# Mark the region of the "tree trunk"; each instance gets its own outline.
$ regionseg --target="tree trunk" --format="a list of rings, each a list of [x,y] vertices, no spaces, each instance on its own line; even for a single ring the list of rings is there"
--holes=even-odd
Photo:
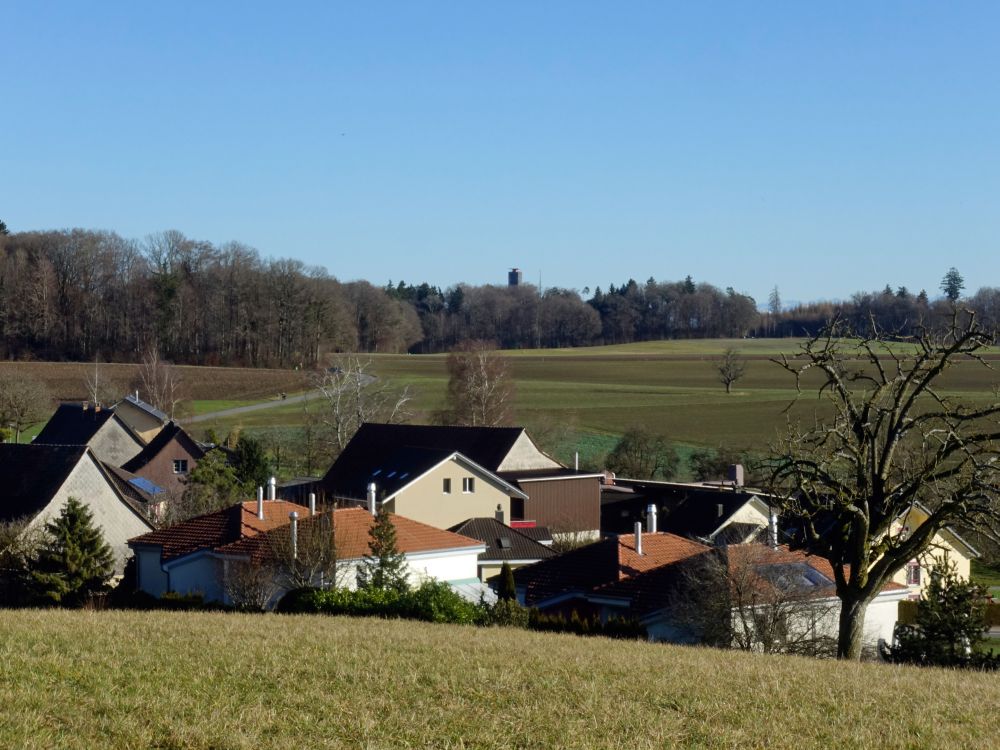
[[[839,659],[852,660],[860,660],[862,652],[865,614],[869,601],[863,598],[842,598],[839,620],[838,647],[837,655]]]

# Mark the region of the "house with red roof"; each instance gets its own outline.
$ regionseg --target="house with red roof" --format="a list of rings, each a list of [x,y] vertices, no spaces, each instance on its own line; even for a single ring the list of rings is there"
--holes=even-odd
[[[202,594],[206,601],[232,604],[229,584],[242,564],[261,565],[278,575],[289,551],[289,538],[303,538],[310,525],[324,523],[323,529],[331,528],[336,556],[336,583],[352,589],[356,584],[356,568],[369,551],[370,530],[375,520],[369,511],[359,508],[346,508],[314,513],[308,508],[283,500],[259,500],[255,502],[245,502],[131,539],[129,545],[136,555],[137,589],[157,597],[167,592]],[[477,575],[477,558],[487,547],[480,541],[393,514],[391,519],[396,531],[397,547],[404,556],[410,581],[414,585],[431,578],[447,582],[464,595],[477,601],[482,588]],[[284,587],[281,581],[277,581],[275,601]]]

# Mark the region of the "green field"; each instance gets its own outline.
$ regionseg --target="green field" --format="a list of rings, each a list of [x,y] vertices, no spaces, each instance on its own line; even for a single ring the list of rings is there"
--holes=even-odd
[[[995,746],[996,729],[986,710],[1000,701],[1000,684],[995,675],[870,664],[851,664],[509,630],[318,616],[42,611],[0,611],[0,747],[11,748],[390,748],[967,748]]]

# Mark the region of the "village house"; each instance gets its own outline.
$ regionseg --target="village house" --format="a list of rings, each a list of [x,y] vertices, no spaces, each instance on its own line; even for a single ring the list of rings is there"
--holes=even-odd
[[[369,482],[377,485],[380,499],[392,500],[401,471],[409,475],[411,499],[389,508],[394,512],[446,528],[471,517],[491,516],[498,501],[502,505],[506,522],[529,519],[558,533],[598,537],[600,522],[600,475],[572,471],[539,450],[523,427],[453,427],[367,423],[363,424],[317,486],[321,499],[364,502]],[[484,479],[493,490],[490,502],[467,503],[477,494]],[[414,482],[412,470],[424,469],[419,485]],[[466,505],[456,505],[454,495],[463,495]],[[506,492],[506,498],[498,498],[497,492]],[[449,459],[450,465],[439,462]],[[416,498],[412,491],[419,488]]]
[[[122,571],[128,552],[128,540],[153,528],[154,511],[145,505],[143,493],[123,487],[129,480],[124,477],[115,477],[109,468],[98,459],[93,450],[85,445],[66,446],[9,444],[3,442],[0,446],[0,473],[4,478],[4,490],[0,495],[0,522],[25,522],[28,528],[40,528],[59,515],[70,498],[76,498],[90,510],[96,524],[115,556],[117,571]]]
[[[205,450],[182,428],[174,422],[168,422],[142,450],[121,466],[124,470],[148,480],[151,484],[165,492],[169,498],[176,498],[184,491],[188,476],[205,454]]]
[[[140,399],[138,391],[129,395],[115,405],[114,409],[119,418],[125,423],[146,443],[152,441],[163,427],[171,420],[165,413]]]
[[[61,403],[32,443],[38,445],[62,445],[89,446],[98,459],[115,466],[120,466],[138,454],[145,446],[144,440],[114,410],[86,402]]]
[[[481,541],[487,548],[478,556],[478,568],[479,578],[484,582],[488,582],[499,574],[504,563],[508,564],[512,570],[550,558],[557,555],[551,548],[528,536],[534,528],[513,528],[504,523],[499,510],[496,518],[472,518],[450,528],[452,532]]]

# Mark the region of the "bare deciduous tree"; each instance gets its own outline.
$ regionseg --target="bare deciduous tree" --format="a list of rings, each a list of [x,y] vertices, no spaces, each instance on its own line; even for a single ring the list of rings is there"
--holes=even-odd
[[[104,406],[111,405],[120,399],[126,387],[119,382],[108,376],[106,369],[101,367],[101,361],[95,357],[93,369],[85,374],[85,383],[88,399],[93,403]]]
[[[252,559],[248,560],[227,560],[224,581],[224,589],[228,598],[237,608],[252,611],[264,611],[282,589],[280,572],[273,564]]]
[[[408,386],[400,389],[377,377],[372,370],[372,361],[354,356],[344,356],[335,360],[332,366],[317,373],[314,378],[314,386],[322,395],[325,400],[325,408],[321,419],[328,432],[327,440],[335,457],[341,452],[361,425],[366,422],[404,423],[411,417],[408,407],[412,397]]]
[[[497,353],[489,343],[482,341],[468,341],[450,353],[447,360],[449,379],[445,408],[440,414],[441,421],[446,424],[493,427],[509,424],[512,417],[514,387],[507,358]]]
[[[11,374],[0,377],[0,428],[10,427],[13,431],[15,442],[20,442],[21,432],[27,427],[43,420],[49,415],[52,403],[52,395],[46,386],[39,380],[18,374]]]
[[[746,374],[747,366],[746,362],[740,354],[738,350],[734,348],[727,348],[715,364],[720,380],[725,387],[727,395],[732,392],[732,386]]]
[[[137,376],[141,392],[147,402],[165,413],[172,419],[177,406],[182,400],[181,391],[182,379],[177,368],[161,359],[158,352],[155,348],[151,348],[144,354]]]
[[[294,544],[292,538],[290,525],[268,533],[268,539],[272,556],[279,569],[284,587],[290,589],[305,587],[337,587],[344,583],[344,571],[338,563],[335,539],[335,512],[324,511],[310,517],[307,510],[303,518],[298,519]]]
[[[872,334],[863,336],[836,320],[822,334],[807,341],[795,358],[782,357],[778,363],[794,376],[799,387],[806,374],[821,376],[820,394],[832,405],[833,416],[810,427],[791,425],[788,436],[777,445],[769,467],[773,495],[779,497],[786,522],[794,522],[806,545],[832,562],[840,602],[838,657],[854,659],[861,657],[864,616],[870,602],[905,564],[927,552],[937,531],[954,524],[997,532],[1000,512],[1000,402],[964,402],[941,388],[941,376],[953,366],[991,366],[981,355],[994,338],[977,324],[974,315],[956,313],[947,332],[937,335],[924,331],[907,343],[888,343],[871,320]],[[925,507],[930,517],[916,528],[904,528],[900,520],[915,507]]]

